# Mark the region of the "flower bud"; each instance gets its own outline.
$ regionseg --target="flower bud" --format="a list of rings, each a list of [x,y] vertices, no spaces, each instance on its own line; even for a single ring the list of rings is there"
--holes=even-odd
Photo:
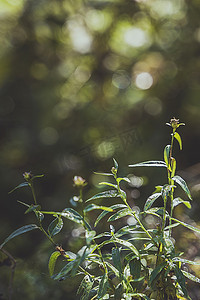
[[[77,186],[75,187],[81,188],[87,185],[87,183],[85,179],[84,179],[80,176],[74,176],[73,180],[74,184],[74,186]]]
[[[115,175],[117,174],[117,169],[114,167],[112,167],[111,170],[112,174]]]
[[[177,129],[179,126],[179,119],[172,118],[170,121],[171,126],[173,129]]]
[[[30,172],[25,172],[23,175],[24,179],[29,182],[33,177],[32,173]]]

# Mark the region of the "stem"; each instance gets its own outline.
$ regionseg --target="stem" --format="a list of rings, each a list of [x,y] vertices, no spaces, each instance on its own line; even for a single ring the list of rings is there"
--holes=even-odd
[[[51,237],[45,230],[42,225],[41,221],[39,220],[40,225],[40,229],[46,236],[50,241],[50,242],[56,246],[57,245]]]
[[[46,236],[50,241],[50,242],[56,246],[56,244],[49,234],[46,232],[42,225],[42,223],[39,217],[38,216],[39,225],[40,229]],[[37,205],[37,201],[35,191],[33,186],[33,182],[31,180],[30,185],[31,189],[35,205]]]
[[[31,180],[30,185],[31,189],[34,201],[35,205],[37,205],[37,203],[35,191],[33,186],[33,182]]]
[[[83,221],[84,225],[83,225],[86,231],[88,229],[86,225],[85,224],[85,215],[84,208],[83,193],[82,188],[80,188],[79,195],[79,200],[81,204],[82,210]],[[103,258],[101,250],[99,249],[97,244],[95,240],[94,239],[92,240],[95,246],[97,246],[97,250],[101,259],[103,266],[105,270],[105,273],[108,274],[108,270],[105,262]]]
[[[163,232],[165,227],[166,221],[166,209],[167,203],[167,199],[168,198],[164,199],[164,212],[163,219],[162,228],[162,232]]]
[[[105,273],[108,274],[108,269],[102,255],[101,249],[100,251],[99,247],[97,247],[98,252],[100,256],[103,266],[105,270]],[[96,245],[96,242],[95,243]]]
[[[133,211],[130,206],[127,202],[126,198],[123,195],[120,188],[119,184],[120,183],[116,180],[117,181],[118,191],[120,195],[121,198],[125,204],[128,208],[131,213],[139,224],[143,230],[152,241],[154,243],[155,243],[153,238],[149,233],[140,220],[136,213],[136,212]],[[117,176],[115,176],[115,180],[116,178],[117,180]]]
[[[170,201],[171,199],[170,208],[170,214],[169,225],[173,224],[172,223],[172,219],[171,219],[173,215],[173,200],[174,196],[173,195],[173,190],[175,189],[171,189],[170,194]],[[173,129],[171,141],[171,143],[169,157],[169,166],[171,166],[172,156],[173,144],[174,140],[174,136],[176,129]],[[172,179],[171,177],[172,175],[168,169],[168,181],[169,185],[172,185],[173,181],[172,183]],[[169,238],[170,238],[172,233],[172,229],[170,227],[169,229]]]
[[[93,278],[96,276],[92,275],[88,272],[82,267],[79,265],[80,270],[86,275],[87,275]]]

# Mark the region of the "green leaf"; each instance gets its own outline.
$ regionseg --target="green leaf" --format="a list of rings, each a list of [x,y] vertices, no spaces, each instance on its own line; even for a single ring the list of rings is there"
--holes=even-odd
[[[150,298],[144,294],[142,293],[127,293],[123,295],[125,299],[129,300],[132,299],[138,298],[140,300],[142,298],[146,300],[150,300]],[[132,298],[133,297],[135,298]]]
[[[154,193],[161,193],[163,186],[155,186],[155,190]]]
[[[182,271],[177,267],[175,267],[174,270],[175,274],[177,278],[177,281],[181,287],[183,293],[186,298],[188,297],[188,294],[185,281],[185,278]]]
[[[98,291],[97,295],[97,299],[101,299],[106,293],[107,289],[109,285],[107,274],[105,273],[102,277],[100,282]]]
[[[180,225],[179,223],[176,223],[169,225],[164,228],[165,231],[170,230],[168,229],[172,228],[176,227]]]
[[[105,191],[97,194],[85,201],[87,202],[93,200],[104,198],[113,198],[120,197],[118,191],[114,190],[109,190],[111,191]]]
[[[97,175],[108,176],[113,176],[113,174],[111,173],[105,173],[95,172],[93,173]]]
[[[58,274],[52,276],[53,279],[56,280],[64,280],[71,271],[74,266],[74,264],[75,260],[68,262],[61,270]]]
[[[39,212],[41,211],[34,210],[34,212],[37,218],[40,222],[44,219],[44,217],[43,213]]]
[[[169,164],[169,160],[170,150],[171,146],[169,145],[167,145],[164,150],[164,160],[166,164],[170,170],[171,171],[170,165]]]
[[[123,299],[122,296],[124,289],[122,282],[121,282],[115,286],[114,291],[114,300],[119,300]]]
[[[79,294],[83,292],[82,297],[81,295],[81,300],[89,300],[90,293],[93,285],[94,283],[91,277],[92,276],[86,275],[83,279],[81,283],[77,292],[77,294]]]
[[[127,177],[120,177],[115,180],[119,183],[122,181],[124,181],[130,183],[131,182],[129,178]]]
[[[156,280],[158,276],[166,265],[166,262],[162,262],[164,263],[159,264],[152,272],[150,276],[150,285],[154,286],[152,285],[154,285],[154,281]]]
[[[150,196],[148,198],[144,206],[144,211],[149,210],[147,209],[151,208],[152,204],[156,201],[155,200],[161,196],[161,193],[155,193]]]
[[[99,185],[105,185],[110,186],[118,190],[118,186],[109,182],[100,182]]]
[[[116,238],[109,240],[115,243],[118,243],[123,246],[129,249],[134,252],[138,257],[139,255],[139,253],[137,249],[133,244],[129,242],[115,237]]]
[[[176,170],[176,159],[175,158],[171,158],[171,166],[172,172],[171,173],[171,177],[174,177]]]
[[[133,279],[140,278],[141,268],[141,263],[139,258],[135,258],[133,259],[129,262],[130,272],[133,277]]]
[[[153,207],[155,208],[151,208],[144,212],[147,214],[155,215],[156,216],[160,218],[164,217],[163,216],[163,208],[157,207]]]
[[[185,201],[179,197],[178,197],[174,199],[173,200],[173,207],[175,207],[179,205],[180,204],[184,204],[187,208],[191,209],[191,203],[189,201]]]
[[[176,257],[171,260],[174,262],[178,262],[194,265],[200,265],[200,263],[199,262],[191,261],[180,257]]]
[[[115,213],[115,214],[110,217],[109,216],[108,222],[111,222],[121,218],[128,215],[132,215],[132,214],[128,208],[125,208],[121,210]]]
[[[57,217],[57,218],[53,220],[50,224],[48,228],[48,231],[51,237],[57,234],[62,230],[63,226],[63,221],[61,217]]]
[[[190,200],[192,200],[192,198],[188,187],[186,183],[183,178],[177,175],[173,177],[172,180],[173,180],[180,185],[180,186],[185,192]]]
[[[140,229],[140,226],[136,225],[131,225],[133,226],[127,225],[129,226],[125,226],[119,229],[115,234],[115,236],[119,236],[118,237],[128,234],[134,234],[138,236],[138,235],[143,234],[147,234],[143,231],[137,230],[135,229]]]
[[[121,261],[119,248],[115,247],[113,248],[112,249],[112,258],[114,266],[115,266],[120,273],[122,273],[122,266]]]
[[[17,236],[27,232],[35,229],[39,229],[39,227],[38,226],[34,224],[29,224],[31,225],[26,225],[16,230],[6,238],[4,242],[0,245],[0,249],[9,241],[14,238],[17,237]]]
[[[21,201],[17,200],[17,202],[27,207],[28,207],[32,206],[28,204]]]
[[[85,234],[86,240],[86,244],[89,245],[92,241],[94,238],[96,234],[96,231],[92,230],[90,231],[86,230]]]
[[[187,228],[200,234],[200,229],[197,228],[192,226],[193,225],[190,225],[179,220],[174,218],[171,218],[172,220],[178,223]]]
[[[84,211],[85,213],[93,210],[98,209],[110,212],[114,211],[113,210],[113,209],[109,207],[101,206],[93,204],[90,204],[86,207],[85,207]]]
[[[40,175],[34,175],[32,179],[44,177],[46,175],[42,174]]]
[[[57,213],[57,214],[66,218],[74,222],[79,224],[83,224],[83,218],[78,212],[71,208],[68,208],[64,209],[61,213]]]
[[[28,182],[24,182],[20,184],[9,192],[9,194],[20,188],[24,187],[29,186],[29,183]]]
[[[163,161],[145,161],[147,162],[138,163],[133,165],[129,165],[129,167],[167,167],[166,163]]]
[[[37,209],[40,209],[40,205],[32,205],[34,204],[30,205],[29,207],[25,212],[25,214],[29,213]]]
[[[117,267],[116,269],[112,264],[107,261],[105,261],[106,265],[111,269],[116,276],[117,277],[121,276],[120,275],[118,269],[117,271]]]
[[[115,169],[118,170],[118,166],[119,167],[117,162],[113,157],[114,165]]]
[[[52,253],[50,257],[48,265],[50,277],[51,275],[52,277],[54,272],[55,266],[57,259],[61,254],[59,251],[56,251]]]
[[[178,142],[179,144],[180,150],[182,150],[182,141],[180,136],[177,131],[176,133],[175,131],[174,136]]]
[[[94,225],[96,227],[100,220],[110,212],[107,211],[103,211],[97,218]],[[126,208],[127,206],[123,204],[116,204],[109,207],[114,210],[120,208]]]
[[[164,185],[161,192],[163,200],[166,200],[171,190],[176,187],[175,185],[171,185],[165,184],[167,185]]]
[[[185,271],[182,271],[183,275],[189,279],[195,282],[200,283],[200,279],[192,274]]]

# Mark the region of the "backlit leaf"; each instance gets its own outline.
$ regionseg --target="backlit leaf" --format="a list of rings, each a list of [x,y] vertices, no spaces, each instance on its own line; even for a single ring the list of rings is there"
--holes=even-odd
[[[174,136],[178,142],[179,144],[180,150],[182,150],[182,141],[180,136],[177,131],[176,133],[175,131]]]
[[[102,277],[100,282],[98,291],[97,295],[97,299],[100,299],[106,294],[108,286],[109,286],[108,278],[106,273],[104,273],[104,275]]]
[[[114,221],[128,215],[132,215],[132,214],[128,208],[125,208],[117,212],[108,219],[108,222]]]
[[[191,261],[180,257],[176,257],[171,260],[174,262],[178,262],[194,265],[200,265],[200,262]]]
[[[169,145],[167,145],[164,150],[164,160],[166,164],[168,167],[169,168],[170,167],[169,162],[170,148],[172,147]]]
[[[64,217],[76,223],[83,224],[83,218],[78,212],[71,208],[67,208],[65,209],[60,213],[59,214],[59,215]]]
[[[118,166],[119,167],[117,162],[113,157],[114,165],[115,169],[118,170]]]
[[[176,187],[177,186],[171,185],[166,184],[166,185],[163,186],[161,193],[164,200],[166,200],[168,196],[172,189]]]
[[[109,182],[100,182],[99,185],[105,185],[110,186],[116,189],[118,189],[118,186]]]
[[[54,272],[55,266],[57,259],[61,254],[59,251],[56,251],[52,253],[50,257],[48,265],[49,271],[50,276],[52,276]]]
[[[171,158],[171,176],[172,178],[175,174],[176,170],[176,159],[175,158]]]
[[[177,175],[173,177],[172,180],[173,180],[180,185],[180,186],[185,192],[190,200],[192,200],[192,198],[188,187],[186,183],[183,178]]]
[[[81,300],[89,300],[90,296],[90,294],[92,287],[94,283],[94,282],[91,277],[92,276],[86,275],[83,279],[81,283],[77,292],[77,294],[78,294],[82,293]]]
[[[103,211],[97,218],[94,225],[96,227],[100,220],[110,212],[108,211]],[[123,204],[116,204],[109,207],[114,210],[120,208],[126,208],[127,206]]]
[[[50,236],[53,236],[57,234],[62,230],[63,226],[63,221],[61,217],[57,217],[59,218],[54,219],[50,224],[48,228],[48,233],[49,231]]]
[[[117,238],[113,239],[113,242],[118,243],[126,248],[130,249],[131,250],[138,256],[139,256],[139,253],[136,247],[131,243],[127,241]]]
[[[93,230],[89,231],[87,229],[85,233],[86,241],[87,245],[89,245],[92,241],[94,238],[96,234],[97,233]]]
[[[178,197],[174,199],[173,200],[173,207],[175,207],[179,205],[180,204],[184,204],[187,208],[191,209],[191,203],[189,201],[185,201],[179,197]]]
[[[18,189],[24,187],[29,186],[29,183],[28,182],[24,182],[20,184],[9,192],[9,194]]]
[[[131,182],[129,178],[127,177],[120,177],[115,180],[119,183],[122,181],[125,181],[129,183]]]
[[[128,166],[130,167],[167,167],[166,163],[163,161],[148,161],[144,162],[131,165]]]
[[[128,293],[124,294],[124,296],[125,300],[128,299],[126,300],[134,299],[138,298],[138,300],[142,299],[141,298],[146,300],[150,300],[150,298],[144,294],[142,293]],[[133,297],[135,298],[132,298]]]
[[[113,209],[109,207],[101,206],[93,204],[89,204],[84,210],[84,212],[88,212],[93,210],[98,209],[110,212],[114,211],[113,210]]]
[[[185,275],[184,276],[191,280],[195,282],[200,283],[200,279],[194,275],[189,273],[185,271],[183,271],[181,272]]]
[[[181,287],[183,293],[186,298],[188,297],[188,294],[186,286],[185,278],[183,274],[182,270],[181,270],[177,267],[175,267],[174,270],[175,274],[177,278],[177,281]]]
[[[17,237],[17,236],[27,232],[31,231],[35,229],[39,229],[39,227],[38,226],[34,224],[29,224],[31,225],[26,225],[16,230],[6,238],[4,242],[0,245],[0,249],[9,241],[14,238]]]
[[[144,207],[144,211],[149,210],[147,209],[151,208],[152,204],[156,201],[155,200],[161,196],[161,193],[155,193],[150,196],[148,198],[146,202]]]
[[[177,219],[173,218],[171,218],[172,220],[178,223],[187,228],[200,234],[200,229],[197,228],[192,226],[193,225],[190,225]]]
[[[111,191],[105,191],[97,194],[87,200],[86,202],[93,200],[104,198],[114,198],[119,197],[118,191],[114,190],[109,190]]]

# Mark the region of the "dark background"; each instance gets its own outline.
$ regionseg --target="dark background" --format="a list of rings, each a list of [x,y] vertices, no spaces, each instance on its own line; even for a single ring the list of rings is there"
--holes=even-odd
[[[20,200],[31,204],[33,200],[29,190],[24,188],[8,195],[9,191],[23,181],[22,173],[29,170],[34,174],[45,174],[44,178],[36,179],[36,194],[43,209],[58,211],[71,206],[70,198],[78,193],[73,186],[73,177],[78,174],[87,180],[84,197],[87,198],[99,190],[98,183],[101,179],[93,171],[109,171],[113,164],[112,156],[119,162],[121,175],[134,174],[136,181],[129,190],[130,200],[141,209],[149,194],[153,191],[155,185],[166,183],[166,174],[160,169],[129,169],[127,165],[146,160],[162,159],[164,146],[170,142],[170,128],[164,124],[174,117],[178,118],[187,125],[179,129],[183,142],[183,152],[179,151],[177,143],[174,150],[179,172],[187,181],[194,199],[193,208],[189,211],[183,208],[177,210],[177,216],[198,227],[199,220],[200,166],[199,162],[200,142],[200,15],[200,4],[198,0],[137,0],[94,1],[48,0],[20,0],[16,1],[0,0],[0,150],[1,198],[0,243],[15,229],[26,224],[34,223],[34,217],[30,214],[24,215],[25,208],[16,201]],[[81,279],[69,279],[63,282],[54,282],[49,278],[47,265],[49,256],[54,250],[51,244],[39,232],[31,232],[8,243],[5,248],[17,259],[17,265],[13,288],[13,299],[77,299],[76,292],[77,282]],[[182,228],[175,236],[179,249],[185,251],[187,258],[198,260],[200,255],[198,236]],[[65,227],[56,240],[68,250],[78,250],[82,243],[81,238],[76,236],[73,223],[65,221]],[[0,267],[0,299],[7,299],[10,272],[10,268],[3,263]],[[189,283],[192,299],[199,299],[198,290],[200,286]],[[196,276],[200,275],[200,269],[195,267]],[[52,219],[46,217],[46,227]],[[2,253],[1,262],[5,259]]]

